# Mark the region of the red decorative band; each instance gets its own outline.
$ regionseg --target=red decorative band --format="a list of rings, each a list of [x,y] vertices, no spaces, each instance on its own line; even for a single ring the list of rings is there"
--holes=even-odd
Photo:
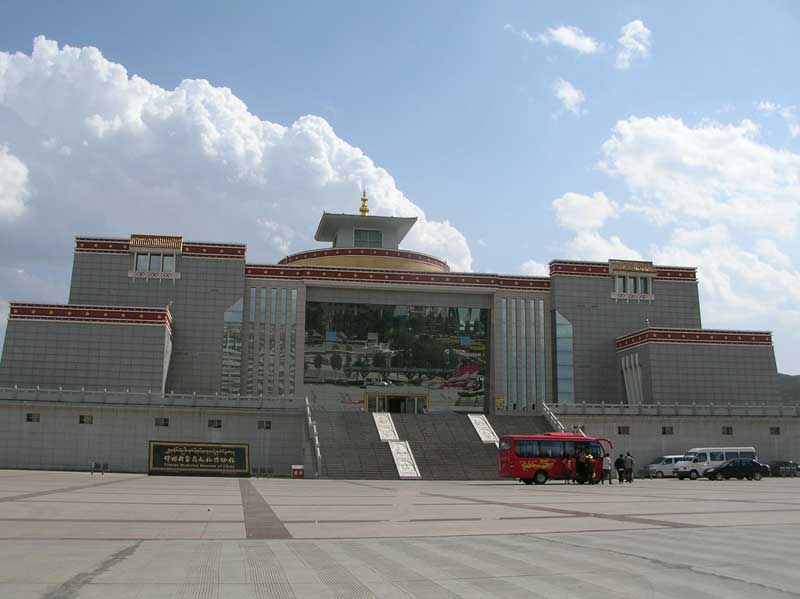
[[[626,350],[647,343],[679,343],[763,346],[772,346],[772,337],[770,332],[756,331],[739,331],[686,329],[651,328],[638,331],[616,339],[616,351]]]
[[[129,253],[129,240],[125,239],[79,238],[76,238],[76,252],[118,253],[123,254]]]
[[[554,261],[549,264],[549,270],[550,276],[559,275],[606,277],[612,276],[607,263],[578,262],[562,261]],[[696,281],[696,269],[688,267],[668,267],[656,266],[656,280],[685,281]]]
[[[242,244],[224,244],[204,243],[184,242],[182,253],[185,256],[217,258],[244,259],[246,252],[246,245]]]
[[[286,257],[279,261],[278,264],[288,265],[298,261],[323,257],[348,256],[370,256],[396,258],[405,259],[437,266],[445,272],[449,272],[449,267],[447,263],[439,259],[423,254],[417,252],[402,250],[368,249],[366,248],[335,248],[331,249],[310,250],[297,253]]]
[[[172,333],[173,327],[172,316],[167,308],[71,305],[33,304],[26,303],[10,303],[9,320],[28,320],[74,322],[97,322],[115,324],[156,325],[166,326]]]
[[[327,267],[303,268],[294,268],[277,265],[247,265],[245,273],[247,278],[288,279],[342,281],[354,281],[370,283],[438,286],[496,288],[523,290],[549,290],[550,282],[548,278],[540,277],[506,277],[488,274],[450,273],[421,273],[414,271],[390,271],[382,269],[338,269]]]

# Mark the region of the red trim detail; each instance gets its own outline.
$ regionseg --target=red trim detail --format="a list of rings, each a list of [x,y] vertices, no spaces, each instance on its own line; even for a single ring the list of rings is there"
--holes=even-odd
[[[129,253],[129,240],[125,239],[87,238],[77,237],[75,252],[121,253]]]
[[[557,261],[553,261],[549,263],[549,272],[550,276],[558,275],[579,276],[610,277],[609,267],[608,263],[592,262],[564,261],[561,260]],[[689,281],[696,281],[696,268],[691,267],[656,266],[656,280]]]
[[[761,346],[772,346],[772,332],[756,331],[715,330],[692,329],[647,328],[616,339],[616,351],[626,350],[649,342],[666,343],[678,343]]]
[[[246,252],[246,245],[242,244],[225,244],[184,242],[183,247],[182,254],[186,256],[198,256],[214,258],[244,259]]]
[[[500,288],[522,290],[550,290],[550,280],[545,277],[506,277],[492,274],[450,273],[422,273],[415,271],[396,271],[381,269],[339,269],[327,267],[297,268],[287,267],[279,265],[255,265],[247,264],[245,272],[247,278],[277,279],[325,280],[331,278],[369,282],[370,280],[388,284],[467,287]]]
[[[71,321],[76,322],[98,322],[114,324],[157,325],[166,326],[172,333],[173,329],[172,317],[168,308],[77,305],[16,303],[10,303],[9,320]]]
[[[335,256],[375,256],[405,259],[432,265],[442,268],[444,272],[449,272],[449,265],[444,261],[421,253],[405,250],[394,250],[359,248],[330,248],[332,249],[309,250],[286,256],[277,263],[283,265],[288,265],[298,261],[313,258]]]

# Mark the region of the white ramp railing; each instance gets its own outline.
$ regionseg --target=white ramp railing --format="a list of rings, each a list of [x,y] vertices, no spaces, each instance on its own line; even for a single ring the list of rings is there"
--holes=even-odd
[[[492,443],[498,446],[499,444],[499,439],[491,424],[484,414],[476,414],[470,413],[468,416],[481,441],[486,444]]]
[[[396,441],[389,441],[390,449],[397,468],[400,479],[420,479],[421,476],[413,454],[407,441]]]
[[[399,438],[392,418],[390,413],[377,413],[373,412],[373,418],[381,441],[397,441]]]
[[[421,476],[412,451],[408,442],[400,440],[390,413],[373,413],[373,418],[381,441],[388,442],[397,471],[400,479],[420,479]]]
[[[566,428],[560,420],[546,403],[542,402],[542,406],[544,415],[548,422],[553,427],[555,431],[560,432],[565,432]]]

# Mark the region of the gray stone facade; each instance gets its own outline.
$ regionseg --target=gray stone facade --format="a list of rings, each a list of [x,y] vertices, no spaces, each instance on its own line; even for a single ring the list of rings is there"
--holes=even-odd
[[[769,346],[724,345],[680,343],[647,343],[619,353],[619,361],[628,356],[636,356],[641,372],[643,403],[656,404],[741,404],[780,403],[773,347]]]
[[[163,392],[171,355],[171,334],[165,325],[142,326],[135,324],[18,320],[11,319],[7,327],[4,350],[0,362],[0,387],[19,387],[53,389],[61,387],[66,389],[151,391],[155,393]]]
[[[696,281],[655,280],[653,284],[654,301],[633,301],[612,299],[613,277],[561,275],[551,275],[551,299],[553,310],[558,310],[573,326],[574,403],[613,403],[622,401],[625,396],[615,345],[616,338],[648,326],[653,326],[697,329],[701,327],[700,308]]]
[[[240,259],[200,257],[181,255],[177,256],[176,271],[181,277],[175,280],[158,280],[129,277],[129,273],[133,268],[133,254],[117,254],[79,251],[75,253],[69,299],[71,303],[113,306],[118,305],[162,308],[169,305],[175,327],[174,343],[170,370],[165,389],[179,393],[214,393],[220,390],[223,336],[223,315],[226,308],[243,297],[245,260]]]

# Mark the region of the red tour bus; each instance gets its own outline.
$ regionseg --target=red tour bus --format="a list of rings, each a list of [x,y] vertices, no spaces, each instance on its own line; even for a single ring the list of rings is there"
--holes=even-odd
[[[581,433],[554,432],[535,435],[507,435],[500,438],[498,450],[498,473],[501,478],[515,478],[526,484],[544,484],[550,479],[565,479],[571,477],[567,465],[567,458],[572,458],[574,463],[581,450],[594,456],[594,480],[599,481],[602,475],[602,458],[607,451],[602,444],[607,443],[609,455],[613,446],[609,440],[602,438],[587,437]],[[576,481],[582,484],[588,480],[576,463],[573,467]]]

